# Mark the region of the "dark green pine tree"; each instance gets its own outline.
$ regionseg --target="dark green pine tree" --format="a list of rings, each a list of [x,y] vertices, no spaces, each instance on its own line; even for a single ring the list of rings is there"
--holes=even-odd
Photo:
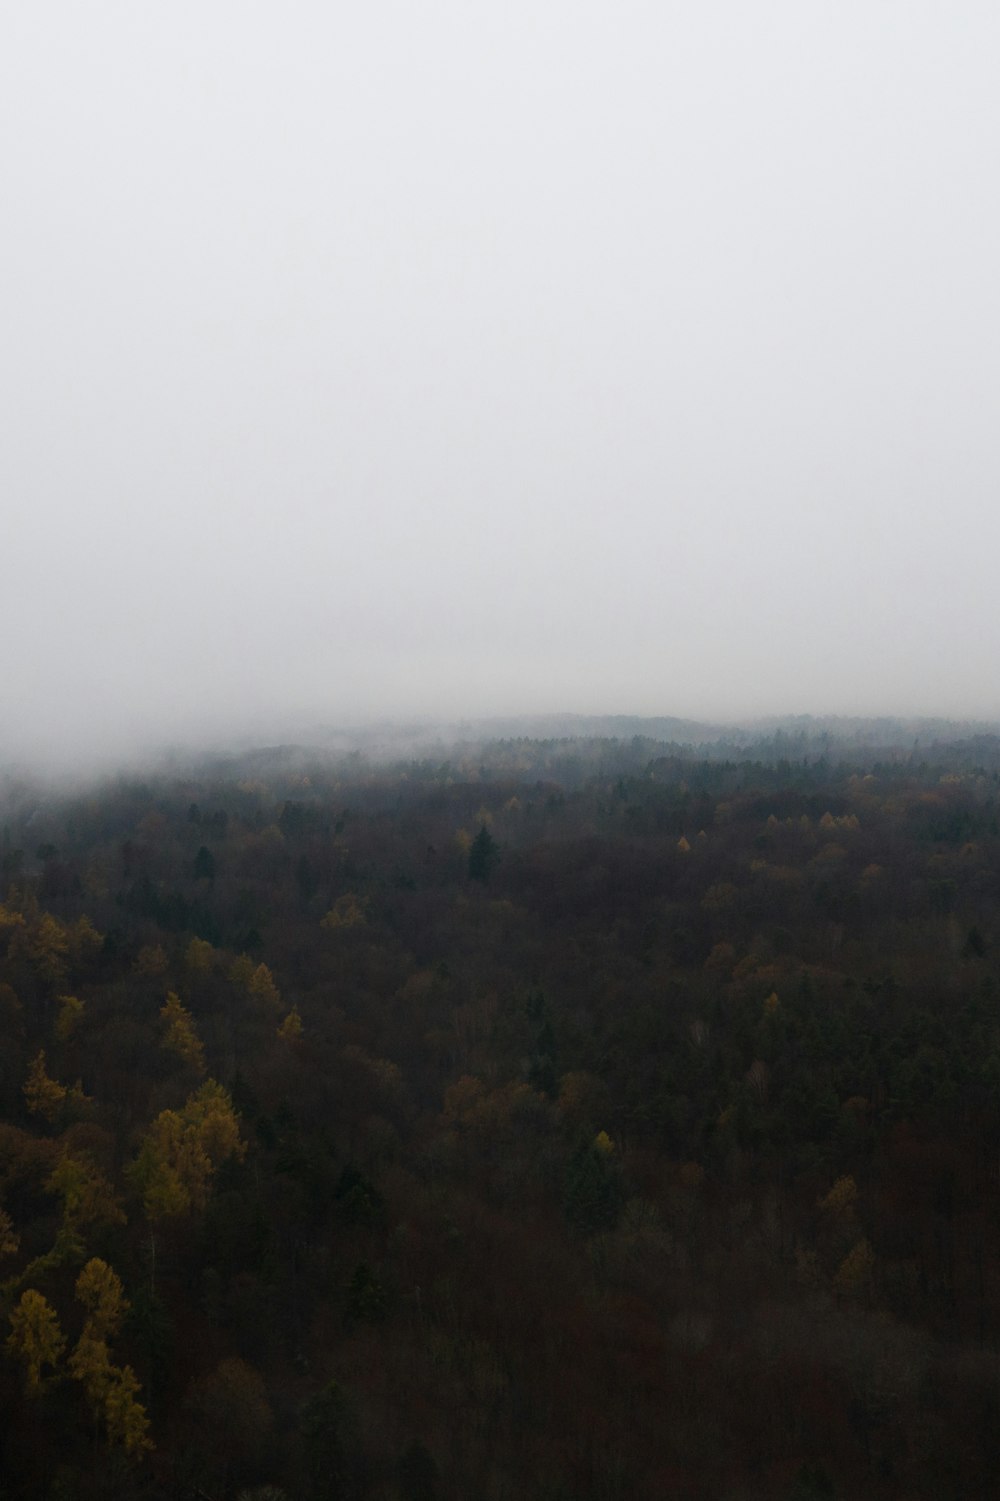
[[[469,851],[468,870],[470,878],[484,882],[488,881],[499,859],[499,847],[484,824],[473,841]]]

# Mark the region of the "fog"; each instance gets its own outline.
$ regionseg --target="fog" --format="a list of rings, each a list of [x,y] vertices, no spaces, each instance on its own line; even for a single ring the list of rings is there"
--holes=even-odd
[[[178,738],[268,735],[371,718],[564,712],[733,717],[789,713],[998,715],[1000,264],[1000,12],[994,4],[889,0],[509,1],[339,4],[40,0],[8,9],[0,58],[2,529],[0,752],[33,758],[116,754]]]

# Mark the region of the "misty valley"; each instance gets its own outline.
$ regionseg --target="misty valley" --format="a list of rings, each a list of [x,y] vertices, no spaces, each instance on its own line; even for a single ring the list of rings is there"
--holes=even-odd
[[[655,1501],[967,1501],[993,1494],[1000,1446],[1000,738],[975,727],[788,722],[741,734],[666,721],[591,722],[438,743],[244,750],[61,786],[10,773],[0,784],[0,1490],[3,1501]]]

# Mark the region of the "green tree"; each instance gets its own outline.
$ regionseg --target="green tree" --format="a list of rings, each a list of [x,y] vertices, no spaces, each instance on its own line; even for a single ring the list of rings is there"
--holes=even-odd
[[[582,1234],[589,1234],[614,1229],[618,1221],[624,1196],[621,1172],[606,1134],[601,1132],[594,1142],[578,1150],[570,1162],[567,1172],[564,1199],[564,1212],[571,1225]]]
[[[499,847],[484,823],[470,845],[468,860],[468,872],[470,879],[488,882],[499,859]]]

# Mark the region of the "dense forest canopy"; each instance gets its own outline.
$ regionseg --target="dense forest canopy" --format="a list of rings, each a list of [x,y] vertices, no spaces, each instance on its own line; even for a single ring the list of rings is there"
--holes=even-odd
[[[630,1498],[955,1498],[988,1495],[1000,1461],[1000,745],[986,733],[950,740],[791,724],[750,745],[662,740],[653,735],[487,739],[400,761],[278,748],[58,791],[10,778],[0,793],[0,1275],[0,1493],[6,1498],[223,1498],[602,1501]]]

